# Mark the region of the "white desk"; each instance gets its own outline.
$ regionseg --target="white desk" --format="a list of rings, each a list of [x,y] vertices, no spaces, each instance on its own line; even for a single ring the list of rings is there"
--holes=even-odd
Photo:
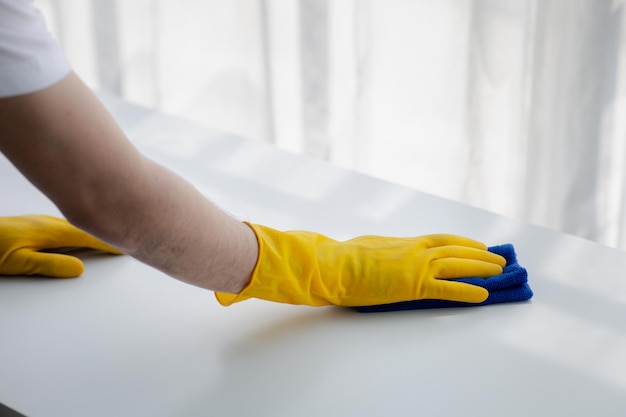
[[[0,401],[31,417],[114,416],[400,416],[625,416],[626,412],[626,253],[335,168],[322,162],[276,151],[270,147],[225,135],[109,99],[105,99],[130,137],[144,152],[183,175],[224,208],[242,218],[284,229],[297,228],[314,230],[341,239],[363,234],[408,235],[447,232],[471,236],[491,244],[514,242],[521,264],[527,267],[535,298],[527,303],[467,308],[362,315],[346,309],[297,307],[252,300],[226,308],[217,305],[212,293],[176,281],[128,257],[86,255],[86,273],[79,279],[0,278]],[[59,212],[5,161],[0,158],[1,215]]]

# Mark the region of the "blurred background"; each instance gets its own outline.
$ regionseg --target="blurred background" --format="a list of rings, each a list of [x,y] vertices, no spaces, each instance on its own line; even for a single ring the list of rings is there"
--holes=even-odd
[[[121,96],[126,100],[250,139],[268,142],[282,149],[321,158],[338,165],[420,190],[626,250],[626,56],[625,5],[623,0],[83,0],[35,0],[76,71],[93,89]]]

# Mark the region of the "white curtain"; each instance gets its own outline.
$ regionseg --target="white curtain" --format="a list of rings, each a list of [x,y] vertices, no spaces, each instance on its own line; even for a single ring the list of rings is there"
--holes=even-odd
[[[626,45],[624,2],[614,0],[135,0],[37,0],[78,73],[94,88],[118,94],[129,100],[249,138],[271,142],[284,149],[325,158],[337,164],[425,191],[624,249],[626,245]]]

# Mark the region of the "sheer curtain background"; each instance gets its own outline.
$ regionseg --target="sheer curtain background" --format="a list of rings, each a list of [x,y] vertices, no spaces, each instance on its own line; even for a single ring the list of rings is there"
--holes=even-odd
[[[618,0],[136,0],[36,0],[76,71],[93,88],[122,96],[128,100],[242,136],[272,143],[283,149],[323,158],[337,164],[417,189],[624,249],[626,245],[626,46],[624,1]]]

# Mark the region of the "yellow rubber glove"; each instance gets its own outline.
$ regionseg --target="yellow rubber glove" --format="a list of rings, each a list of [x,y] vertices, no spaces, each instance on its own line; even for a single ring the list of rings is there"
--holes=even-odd
[[[507,261],[500,256],[487,251],[484,244],[464,237],[441,234],[410,238],[395,238],[375,236],[362,236],[342,243],[316,233],[303,231],[282,232],[261,225],[249,224],[256,234],[259,244],[259,256],[250,281],[239,294],[216,293],[217,300],[225,306],[254,297],[267,300],[291,304],[357,306],[373,305],[422,299],[434,299],[478,303],[488,298],[488,291],[480,287],[464,283],[450,281],[445,279],[468,277],[487,277],[500,274]]]
[[[73,247],[80,247],[100,250],[114,254],[123,254],[118,250],[112,247],[70,224],[66,220],[46,215],[26,215],[11,217],[0,217],[0,275],[39,275],[60,278],[71,278],[83,274],[84,266],[81,260],[73,256],[57,253],[39,252],[43,250],[50,250]]]

